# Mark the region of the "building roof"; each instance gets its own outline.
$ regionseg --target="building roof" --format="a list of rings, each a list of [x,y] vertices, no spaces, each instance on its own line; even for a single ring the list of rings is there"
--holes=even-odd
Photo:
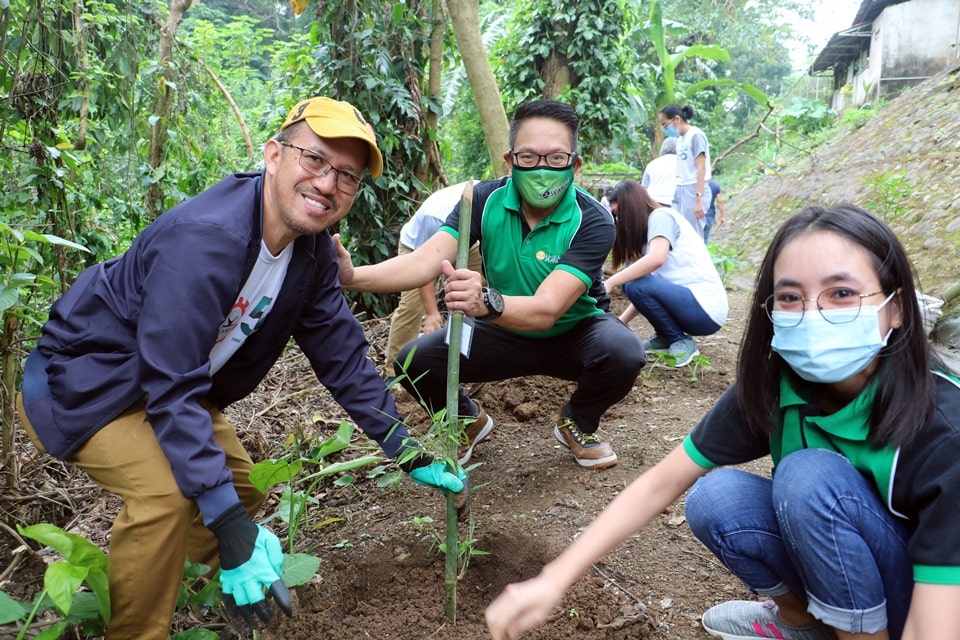
[[[869,46],[869,39],[872,33],[872,23],[886,7],[910,0],[863,0],[855,16],[852,27],[833,34],[828,42],[818,55],[808,72],[811,76],[834,68],[838,65],[850,62],[858,57],[862,51]]]

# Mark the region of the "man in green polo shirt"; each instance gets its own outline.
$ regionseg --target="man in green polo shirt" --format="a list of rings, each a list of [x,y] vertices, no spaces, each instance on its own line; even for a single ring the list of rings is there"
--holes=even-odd
[[[482,382],[534,375],[547,375],[579,383],[575,392],[559,411],[554,436],[571,451],[580,466],[605,469],[618,463],[615,451],[597,435],[602,414],[630,391],[645,360],[641,341],[609,311],[609,299],[603,287],[603,266],[616,236],[612,216],[598,202],[574,184],[574,174],[583,162],[577,154],[579,119],[572,107],[554,100],[537,100],[519,107],[510,125],[510,149],[504,156],[511,166],[511,176],[474,185],[470,245],[478,241],[489,288],[483,287],[480,273],[455,267],[460,205],[456,206],[438,232],[413,252],[373,265],[353,267],[345,250],[338,245],[341,257],[341,283],[344,289],[384,293],[413,289],[442,275],[446,277],[446,308],[476,319],[468,357],[461,357],[460,378],[462,382]],[[432,411],[445,407],[448,350],[443,329],[406,344],[395,360],[398,372],[406,362],[405,388],[421,397]],[[490,436],[494,421],[460,388],[459,416],[471,418],[458,461],[465,466],[477,444]]]

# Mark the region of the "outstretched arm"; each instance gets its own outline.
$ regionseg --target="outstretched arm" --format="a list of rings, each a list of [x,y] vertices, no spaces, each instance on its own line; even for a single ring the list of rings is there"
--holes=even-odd
[[[504,313],[493,322],[502,327],[517,331],[543,331],[551,328],[585,291],[585,286],[581,280],[567,271],[556,269],[544,279],[533,295],[516,296],[504,295]],[[449,263],[445,263],[444,274],[446,278],[445,295],[446,307],[451,311],[463,311],[466,316],[482,318],[489,314],[483,299],[481,274],[467,269],[454,269]]]
[[[373,265],[353,266],[350,254],[341,243],[339,233],[333,236],[338,255],[340,284],[343,289],[375,293],[389,293],[417,289],[440,276],[442,260],[455,261],[457,251],[457,240],[447,232],[437,232],[413,252],[397,256]]]
[[[513,640],[525,631],[544,622],[571,584],[604,555],[647,524],[680,496],[699,477],[708,471],[693,462],[681,445],[655,466],[637,478],[607,506],[579,537],[556,558],[545,566],[538,576],[524,582],[510,584],[486,610],[486,622],[494,640]]]
[[[666,237],[658,235],[650,241],[645,254],[633,263],[610,276],[604,282],[606,290],[609,293],[615,288],[654,272],[662,266],[667,259],[670,248],[670,242]]]

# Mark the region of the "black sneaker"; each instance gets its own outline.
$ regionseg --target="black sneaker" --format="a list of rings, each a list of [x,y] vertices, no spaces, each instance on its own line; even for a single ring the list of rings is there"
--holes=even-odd
[[[595,433],[584,433],[571,418],[561,416],[560,424],[555,427],[554,434],[556,438],[572,452],[577,462],[580,466],[598,469],[611,467],[617,464],[618,458],[608,443],[602,442]]]

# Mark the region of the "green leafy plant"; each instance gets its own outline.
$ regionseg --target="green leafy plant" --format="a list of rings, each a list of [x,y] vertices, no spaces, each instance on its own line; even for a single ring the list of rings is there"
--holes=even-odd
[[[0,594],[0,622],[22,620],[23,625],[15,640],[23,640],[34,618],[42,611],[54,610],[60,619],[49,628],[35,636],[33,640],[53,640],[60,637],[69,625],[78,625],[89,635],[101,635],[110,619],[110,604],[108,582],[108,559],[100,549],[83,537],[69,533],[51,524],[42,523],[26,527],[18,526],[20,534],[55,549],[65,559],[50,564],[44,574],[44,588],[26,608],[4,594]],[[79,590],[84,583],[91,590],[87,591]]]
[[[821,101],[795,95],[790,105],[781,110],[779,115],[781,123],[786,127],[804,134],[810,134],[829,126],[837,116],[837,112]]]
[[[288,547],[291,555],[294,551],[296,538],[306,516],[306,508],[317,485],[326,478],[378,463],[384,459],[378,455],[366,455],[355,459],[328,464],[324,459],[349,447],[354,425],[342,420],[335,435],[317,444],[310,445],[306,455],[302,454],[299,446],[289,453],[279,458],[265,460],[255,464],[250,473],[251,483],[264,493],[277,484],[286,483],[276,515],[288,526]],[[316,468],[312,472],[300,475],[308,467]]]
[[[885,172],[877,172],[871,175],[862,177],[864,184],[871,189],[867,202],[868,206],[883,219],[888,222],[899,218],[909,211],[908,203],[913,193],[913,186],[908,180],[904,169]]]
[[[210,572],[210,567],[202,563],[195,563],[186,558],[184,563],[183,576],[177,602],[177,608],[188,608],[194,611],[199,619],[205,611],[217,610],[221,600],[221,593],[218,580],[212,580],[207,578]],[[218,640],[221,635],[209,629],[201,627],[185,630],[171,635],[171,640]]]
[[[856,129],[862,128],[875,114],[883,102],[876,102],[863,105],[858,108],[849,108],[844,110],[838,119],[839,124],[848,125]]]
[[[109,559],[99,548],[83,537],[66,532],[51,524],[42,523],[26,527],[18,527],[21,534],[55,550],[63,556],[64,560],[52,563],[46,570],[44,576],[44,589],[26,606],[0,591],[0,624],[22,621],[22,626],[15,640],[25,640],[33,622],[41,612],[54,611],[59,618],[53,625],[36,635],[30,636],[34,640],[54,640],[61,637],[71,626],[78,628],[86,636],[102,636],[110,619],[110,604],[108,582]],[[193,609],[198,618],[207,612],[218,609],[222,596],[217,579],[209,579],[210,566],[185,559],[182,581],[176,607]],[[317,564],[295,556],[285,556],[282,578],[287,586],[296,586],[309,581],[316,572]],[[216,640],[221,636],[210,629],[201,627],[178,632],[172,636],[172,640]]]
[[[699,380],[698,374],[702,369],[709,368],[710,364],[710,361],[708,357],[702,354],[699,354],[694,356],[690,362],[686,365],[690,372],[690,381],[695,382]]]
[[[30,230],[20,230],[0,221],[0,410],[0,470],[0,484],[11,486],[18,484],[17,461],[13,453],[14,436],[13,431],[14,415],[12,398],[20,368],[19,346],[24,325],[39,326],[47,316],[46,301],[59,293],[59,284],[46,273],[44,252],[53,247],[63,247],[87,252],[85,247],[51,234],[43,234]],[[32,294],[38,294],[39,301],[34,304],[28,302]]]
[[[653,361],[641,371],[641,376],[648,380],[652,375],[653,370],[658,367],[667,367],[676,369],[677,356],[670,355],[665,352],[657,352]],[[689,371],[690,375],[689,379],[692,383],[699,381],[699,375],[700,371],[710,366],[710,358],[702,354],[696,354],[684,367]]]
[[[663,90],[657,102],[660,106],[677,101],[675,84],[678,68],[685,59],[696,59],[723,62],[731,61],[728,50],[716,44],[695,44],[688,46],[680,46],[671,51],[668,47],[669,28],[662,14],[662,9],[659,0],[653,0],[650,5],[647,27],[650,39],[655,49],[660,65],[660,78]],[[768,105],[770,100],[766,93],[751,84],[730,78],[708,78],[692,84],[684,90],[685,96],[693,96],[705,89],[713,87],[734,88],[744,93],[761,105]]]
[[[739,252],[732,248],[728,248],[712,243],[708,243],[707,247],[713,263],[716,268],[725,287],[728,284],[730,276],[744,264],[739,258]]]
[[[489,553],[478,548],[477,543],[478,541],[474,534],[475,526],[475,522],[471,519],[468,530],[468,535],[458,541],[456,554],[458,561],[458,567],[457,578],[462,579],[468,567],[470,560],[475,557],[489,555]],[[446,540],[441,539],[438,533],[434,533],[434,541],[440,553],[446,554],[447,550]]]
[[[427,525],[431,525],[434,521],[432,517],[428,516],[415,516],[410,520],[402,522],[401,524],[412,525],[418,532],[422,532]]]
[[[433,458],[446,466],[450,473],[458,474],[458,445],[467,438],[464,429],[465,423],[458,414],[459,376],[464,323],[462,311],[450,312],[448,335],[449,348],[447,358],[446,401],[444,409],[433,414],[431,424],[425,438],[420,439],[418,447],[411,447],[399,457],[398,462],[409,461],[419,454],[419,446],[424,447]],[[470,535],[466,541],[459,541],[459,529],[460,509],[467,507],[471,489],[467,477],[463,491],[459,495],[445,490],[446,508],[445,516],[446,530],[442,543],[445,559],[445,614],[451,622],[456,622],[456,586],[475,548],[473,536],[473,520],[470,521]],[[463,269],[468,265],[469,233],[472,210],[473,183],[472,179],[464,189],[460,205],[459,229],[456,266]],[[406,378],[410,363],[414,354],[412,349],[401,366],[401,377]],[[410,380],[421,406],[428,406],[416,388],[416,380]],[[458,566],[464,568],[458,572]]]

